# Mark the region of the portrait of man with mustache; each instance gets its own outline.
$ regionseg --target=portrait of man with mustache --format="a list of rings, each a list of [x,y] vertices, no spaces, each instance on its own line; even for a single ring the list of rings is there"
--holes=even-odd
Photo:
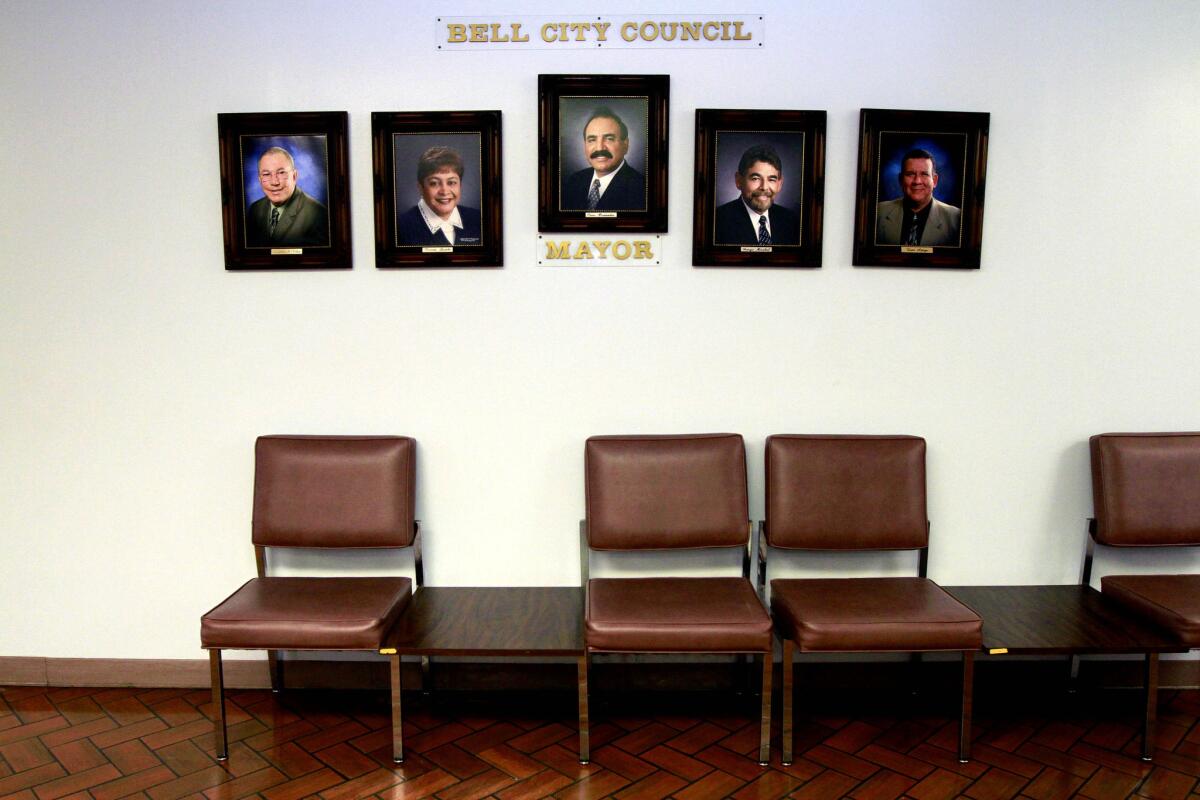
[[[741,157],[734,178],[740,196],[716,208],[714,245],[752,245],[767,246],[799,244],[800,219],[796,212],[774,202],[783,188],[784,177],[782,162],[776,150],[770,144],[757,144],[748,148]]]
[[[648,207],[644,177],[625,160],[630,147],[628,127],[616,112],[606,106],[599,106],[592,111],[583,127],[583,154],[590,166],[571,174],[563,181],[560,206],[562,210],[603,211],[644,211]]]

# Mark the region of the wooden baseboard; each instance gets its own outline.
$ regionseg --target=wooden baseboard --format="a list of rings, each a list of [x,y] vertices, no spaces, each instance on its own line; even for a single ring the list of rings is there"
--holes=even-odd
[[[209,663],[207,659],[86,659],[23,657],[0,657],[0,685],[84,686],[209,688]],[[723,690],[738,682],[744,675],[730,663],[636,662],[624,657],[617,663],[600,658],[595,658],[592,681],[596,690]],[[434,661],[432,673],[435,686],[441,690],[573,690],[576,680],[574,663],[521,660],[509,662]],[[387,661],[383,656],[368,660],[338,661],[286,659],[285,683],[289,688],[386,689],[388,685]],[[827,663],[798,663],[807,685],[818,688],[837,689],[901,687],[912,680],[907,663],[863,661]],[[1066,676],[1065,658],[1007,661],[980,659],[976,687],[983,688],[991,681],[1047,681]],[[1142,686],[1141,660],[1085,660],[1080,664],[1079,683],[1085,687],[1125,688]],[[224,659],[226,688],[237,689],[270,688],[267,661]],[[1200,688],[1200,659],[1160,661],[1160,686],[1165,689]],[[421,684],[420,663],[412,659],[404,662],[404,685],[415,688]],[[922,669],[944,673],[951,681],[958,669],[956,660],[927,663]],[[750,682],[757,682],[758,667],[751,667]]]
[[[207,688],[210,684],[209,661],[204,659],[115,659],[0,657],[0,685],[42,685],[67,687],[82,686]],[[225,682],[228,688],[268,688],[270,684],[266,661],[225,660],[223,666]]]

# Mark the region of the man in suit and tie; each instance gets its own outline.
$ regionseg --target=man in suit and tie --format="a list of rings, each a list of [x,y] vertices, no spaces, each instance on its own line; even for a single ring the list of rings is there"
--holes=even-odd
[[[247,211],[246,220],[247,246],[252,247],[280,247],[329,246],[330,240],[328,213],[326,207],[297,186],[298,173],[292,155],[283,147],[271,147],[259,158],[258,177],[265,196],[251,204]]]
[[[926,149],[914,148],[903,155],[899,177],[901,197],[881,202],[877,205],[876,245],[947,246],[960,246],[959,235],[961,212],[958,207],[939,201],[933,194],[939,182],[934,156]]]
[[[771,145],[761,144],[748,148],[739,161],[734,181],[741,196],[716,208],[714,245],[798,245],[800,237],[799,217],[796,212],[773,202],[783,186],[782,161]]]
[[[585,123],[583,135],[584,153],[591,166],[569,175],[562,184],[560,210],[633,211],[647,211],[647,203],[644,176],[627,163],[625,157],[629,149],[628,128],[618,115],[607,107],[597,107]]]

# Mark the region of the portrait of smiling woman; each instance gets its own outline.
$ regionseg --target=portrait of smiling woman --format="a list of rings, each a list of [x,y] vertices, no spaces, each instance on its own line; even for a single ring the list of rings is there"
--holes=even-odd
[[[460,204],[464,184],[465,168],[462,155],[455,149],[442,145],[434,145],[423,152],[417,161],[416,182],[421,197],[414,206],[399,214],[397,221],[397,245],[444,246],[479,246],[481,242],[481,216],[478,208]]]
[[[495,111],[372,112],[372,135],[374,178],[376,266],[380,268],[413,267],[486,267],[503,266],[503,239],[501,175],[501,112]]]

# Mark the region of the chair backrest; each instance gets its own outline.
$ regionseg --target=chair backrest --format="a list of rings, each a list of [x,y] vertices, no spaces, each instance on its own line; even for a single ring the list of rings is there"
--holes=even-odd
[[[1175,546],[1200,544],[1200,433],[1107,433],[1090,437],[1090,445],[1095,521],[1092,532],[1097,542],[1110,546]]]
[[[911,436],[773,435],[766,442],[766,543],[779,548],[831,550],[885,550],[918,549],[928,546],[925,467],[926,440]]]
[[[405,437],[294,436],[264,436],[257,439],[252,534],[253,544],[259,547],[392,548],[411,546],[415,533],[415,439]]]
[[[664,436],[599,436],[588,438],[585,448],[586,528],[589,548],[600,550],[630,550],[727,547],[745,546],[750,534],[744,441],[737,433]]]

